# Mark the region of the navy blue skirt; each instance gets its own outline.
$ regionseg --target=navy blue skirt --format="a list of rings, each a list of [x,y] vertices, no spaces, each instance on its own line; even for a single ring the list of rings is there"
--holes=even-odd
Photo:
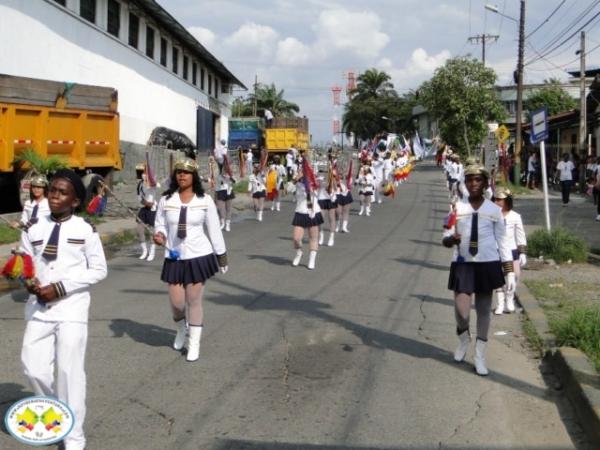
[[[210,254],[190,259],[182,260],[176,260],[165,258],[161,275],[161,280],[170,284],[179,284],[186,285],[188,284],[203,283],[218,272],[219,268],[216,256],[214,254]]]
[[[336,209],[337,207],[337,202],[333,202],[329,199],[325,199],[321,200],[318,200],[318,203],[321,209],[324,210]]]
[[[492,261],[490,262],[455,262],[451,263],[448,285],[448,289],[452,290],[459,293],[471,294],[484,293],[490,293],[494,290],[504,286],[505,282],[502,266],[500,261]]]
[[[147,207],[142,207],[138,212],[137,216],[142,223],[150,226],[153,227],[155,222],[156,211],[152,211],[151,208]]]
[[[296,212],[293,219],[292,224],[293,226],[297,226],[305,228],[313,227],[314,226],[318,226],[324,223],[324,220],[320,212],[316,213],[314,217],[312,218],[307,214],[298,213]]]
[[[252,194],[252,198],[264,198],[266,195],[265,191],[259,191]]]
[[[346,195],[339,195],[337,196],[336,201],[338,205],[343,206],[353,203],[353,198],[351,192],[348,191]]]
[[[231,200],[235,198],[234,192],[232,190],[230,194],[228,194],[226,190],[219,190],[221,191],[216,191],[216,199],[220,201],[226,201]]]

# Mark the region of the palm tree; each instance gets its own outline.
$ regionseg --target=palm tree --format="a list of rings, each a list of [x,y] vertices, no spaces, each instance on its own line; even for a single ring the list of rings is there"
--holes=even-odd
[[[390,82],[391,78],[388,74],[375,68],[372,68],[359,75],[357,79],[357,86],[351,93],[360,99],[367,98],[372,98],[393,96],[397,95],[392,82]]]
[[[257,111],[258,114],[266,109],[270,109],[275,117],[294,117],[300,110],[298,105],[284,99],[284,90],[277,90],[275,84],[273,83],[270,85],[257,84],[256,92],[249,95],[247,100],[248,104],[252,105],[256,97]]]

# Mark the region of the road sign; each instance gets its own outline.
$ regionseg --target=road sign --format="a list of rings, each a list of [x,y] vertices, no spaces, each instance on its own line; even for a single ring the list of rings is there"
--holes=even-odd
[[[548,138],[547,109],[544,107],[531,112],[531,128],[532,130],[530,138],[531,143],[535,144]]]
[[[502,125],[498,127],[498,128],[495,132],[496,136],[498,140],[501,144],[505,142],[510,136],[510,134],[508,128],[504,125]]]

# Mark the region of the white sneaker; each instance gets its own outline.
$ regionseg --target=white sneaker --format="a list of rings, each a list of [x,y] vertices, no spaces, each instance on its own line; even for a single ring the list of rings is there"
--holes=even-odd
[[[302,257],[303,253],[301,249],[299,249],[296,251],[296,255],[294,258],[292,262],[292,266],[298,266]]]

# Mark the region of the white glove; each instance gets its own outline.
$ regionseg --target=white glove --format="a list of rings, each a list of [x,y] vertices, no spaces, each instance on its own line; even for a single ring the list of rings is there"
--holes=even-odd
[[[222,274],[226,274],[228,271],[228,267],[227,265],[225,266],[220,267],[220,271]]]
[[[509,272],[509,273],[505,275],[505,287],[507,292],[510,293],[515,292],[516,288],[516,277],[514,272]]]
[[[522,267],[526,266],[527,262],[527,257],[525,253],[521,253],[520,255],[519,253],[519,263],[521,267]]]

